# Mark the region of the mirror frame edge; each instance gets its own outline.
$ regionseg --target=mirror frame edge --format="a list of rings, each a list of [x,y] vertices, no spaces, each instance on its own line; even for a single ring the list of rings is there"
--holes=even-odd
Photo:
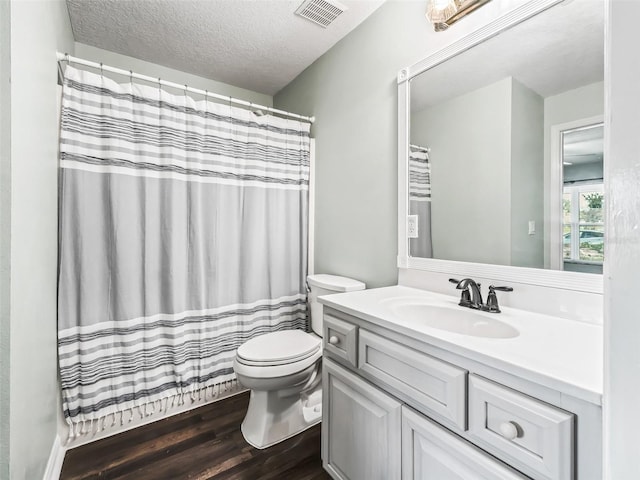
[[[603,294],[603,275],[555,270],[475,263],[415,257],[409,256],[407,229],[408,201],[407,195],[409,130],[410,102],[409,81],[416,76],[500,33],[564,1],[565,0],[531,0],[490,22],[484,26],[414,64],[400,70],[397,77],[398,87],[398,246],[397,267],[455,275],[473,276],[511,282],[599,294]],[[607,118],[605,105],[605,128]]]

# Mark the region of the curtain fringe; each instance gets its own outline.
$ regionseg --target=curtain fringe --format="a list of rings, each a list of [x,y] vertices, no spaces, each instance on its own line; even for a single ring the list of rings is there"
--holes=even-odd
[[[123,427],[133,422],[136,417],[140,420],[162,414],[166,416],[170,415],[171,410],[184,406],[190,400],[191,405],[197,402],[210,402],[217,399],[223,398],[243,389],[242,385],[235,379],[214,385],[175,394],[164,398],[144,403],[133,407],[125,408],[119,411],[106,414],[98,418],[73,422],[68,419],[69,431],[65,445],[69,445],[70,443],[83,437],[94,437],[103,432],[119,427]]]

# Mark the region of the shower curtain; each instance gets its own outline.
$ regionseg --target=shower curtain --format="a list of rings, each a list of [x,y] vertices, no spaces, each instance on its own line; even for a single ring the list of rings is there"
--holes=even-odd
[[[429,149],[415,145],[410,145],[409,160],[409,214],[418,216],[418,237],[410,239],[409,247],[410,255],[415,257],[432,258],[433,256],[431,229],[431,172],[429,154]]]
[[[252,336],[281,329],[307,328],[306,290],[308,194],[310,140],[308,123],[254,114],[245,110],[173,94],[156,87],[117,82],[70,66],[65,71],[60,140],[60,208],[58,350],[64,413],[73,436],[109,422],[129,422],[134,415],[145,416],[188,398],[234,386],[233,358],[237,347]]]

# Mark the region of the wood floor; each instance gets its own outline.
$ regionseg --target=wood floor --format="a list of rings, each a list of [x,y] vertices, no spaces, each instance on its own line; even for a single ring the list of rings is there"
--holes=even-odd
[[[184,479],[243,480],[271,479],[296,480],[317,480],[330,478],[322,468],[320,456],[320,424],[301,434],[265,450],[258,450],[247,444],[240,431],[240,426],[248,405],[249,393],[243,393],[194,410],[68,451],[65,458],[60,480],[97,479],[176,480]]]

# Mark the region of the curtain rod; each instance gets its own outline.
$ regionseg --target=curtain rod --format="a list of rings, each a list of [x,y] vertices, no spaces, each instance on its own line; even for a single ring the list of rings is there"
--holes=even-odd
[[[74,63],[94,68],[101,70],[123,75],[152,83],[174,88],[186,91],[213,98],[255,109],[269,112],[313,123],[316,120],[314,116],[309,117],[257,104],[228,96],[226,96],[187,86],[137,73],[91,61],[71,56],[65,53],[57,52],[57,58],[58,62],[66,61],[69,64]]]

